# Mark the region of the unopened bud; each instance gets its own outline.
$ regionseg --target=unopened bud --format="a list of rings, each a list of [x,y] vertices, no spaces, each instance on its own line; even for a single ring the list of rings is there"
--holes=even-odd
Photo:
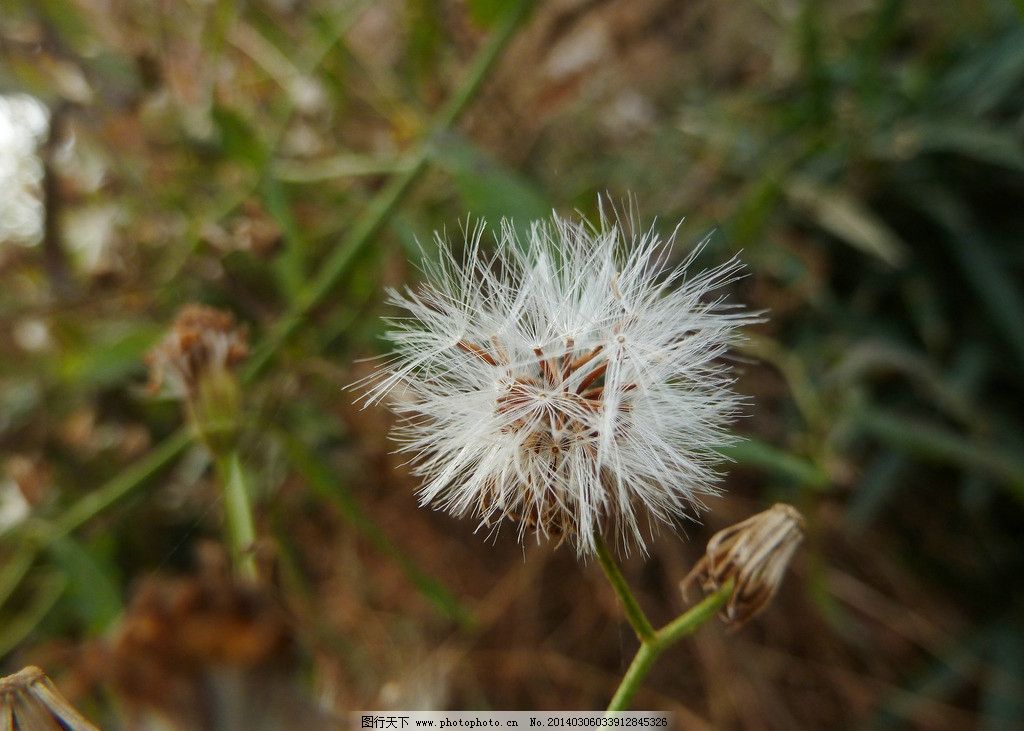
[[[778,503],[767,510],[718,532],[709,540],[705,554],[681,583],[683,594],[696,582],[706,591],[716,591],[731,580],[733,584],[733,590],[723,610],[723,618],[737,628],[762,611],[776,594],[792,557],[804,536],[804,520],[802,515],[790,505]]]
[[[0,727],[18,729],[66,729],[70,731],[99,731],[96,727],[83,718],[60,693],[43,671],[36,667],[30,666],[13,675],[0,678]]]

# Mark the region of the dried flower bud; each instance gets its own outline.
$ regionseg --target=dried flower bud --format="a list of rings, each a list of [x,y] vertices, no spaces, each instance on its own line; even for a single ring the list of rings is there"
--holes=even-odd
[[[79,714],[59,692],[42,670],[31,665],[11,676],[0,678],[0,729],[30,729],[34,731],[98,731],[96,727]]]
[[[212,308],[189,304],[181,310],[170,333],[146,356],[150,370],[150,390],[155,391],[165,386],[176,396],[185,400],[191,420],[200,436],[214,452],[218,452],[234,441],[240,399],[238,382],[231,368],[246,358],[249,352],[246,328],[237,325],[232,314]]]
[[[794,552],[803,540],[804,522],[803,516],[789,504],[777,503],[767,510],[716,533],[709,541],[705,554],[681,583],[681,588],[684,593],[697,581],[705,591],[716,591],[730,580],[734,583],[733,591],[724,609],[723,618],[737,628],[762,611],[773,598],[779,587]]]
[[[247,357],[249,350],[247,333],[244,327],[237,326],[231,313],[199,305],[187,305],[181,309],[169,334],[148,355],[146,360],[150,368],[150,389],[155,391],[166,385],[177,397],[188,398],[193,396],[203,375],[212,370],[227,370]]]

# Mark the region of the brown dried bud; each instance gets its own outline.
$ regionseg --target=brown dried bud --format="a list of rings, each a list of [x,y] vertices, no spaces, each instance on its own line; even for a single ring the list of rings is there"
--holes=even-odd
[[[226,371],[246,358],[249,350],[246,328],[237,325],[231,313],[200,305],[187,305],[180,310],[170,333],[147,356],[146,361],[150,368],[150,389],[156,391],[165,385],[176,395],[183,398],[194,398],[203,375],[212,371]]]
[[[150,369],[150,390],[155,391],[165,384],[177,397],[185,399],[189,417],[199,436],[213,452],[220,453],[231,447],[236,437],[240,403],[240,388],[231,368],[246,358],[249,352],[246,328],[238,326],[230,313],[198,305],[188,305],[181,310],[170,333],[146,356]]]
[[[737,628],[762,611],[770,602],[779,588],[792,556],[804,538],[804,518],[796,509],[787,504],[777,503],[767,510],[716,533],[709,541],[705,553],[680,585],[684,595],[693,583],[699,583],[705,591],[716,591],[729,581],[733,581],[733,591],[723,611],[723,619]]]
[[[29,666],[15,674],[0,679],[0,729],[29,729],[41,731],[99,731],[96,727],[79,714],[59,692],[51,680],[37,667]]]

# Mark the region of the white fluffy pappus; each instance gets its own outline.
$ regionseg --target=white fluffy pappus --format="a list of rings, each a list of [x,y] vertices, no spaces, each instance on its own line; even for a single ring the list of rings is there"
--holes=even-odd
[[[424,281],[416,290],[389,291],[389,303],[405,311],[403,316],[388,319],[393,353],[359,387],[365,388],[364,403],[372,404],[392,393],[391,406],[400,418],[392,434],[424,480],[419,493],[421,503],[495,527],[505,518],[517,521],[520,539],[527,533],[573,542],[579,556],[595,553],[597,533],[610,538],[623,549],[641,548],[656,526],[694,517],[703,509],[702,497],[716,493],[716,448],[730,441],[725,427],[739,409],[729,365],[723,359],[739,327],[760,319],[716,293],[737,278],[743,265],[735,258],[716,268],[693,275],[687,271],[700,247],[675,266],[670,264],[674,235],[664,241],[652,229],[642,233],[602,214],[600,226],[560,217],[532,223],[524,240],[508,220],[503,220],[491,251],[483,248],[484,225],[470,231],[461,257],[438,235],[438,255],[424,264]]]

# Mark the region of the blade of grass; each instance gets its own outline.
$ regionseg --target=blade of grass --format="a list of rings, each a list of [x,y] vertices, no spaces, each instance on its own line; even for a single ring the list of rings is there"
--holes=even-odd
[[[0,659],[24,640],[39,624],[54,606],[64,591],[67,584],[65,576],[58,572],[51,572],[39,578],[38,585],[30,603],[19,614],[0,624]]]
[[[992,445],[977,443],[953,431],[926,420],[875,408],[864,408],[856,418],[857,424],[862,430],[883,442],[892,449],[909,453],[918,458],[943,464],[953,464],[965,469],[981,472],[995,480],[1016,500],[1024,505],[1024,463],[1018,457]]]
[[[381,553],[397,563],[413,586],[444,615],[466,627],[472,624],[471,614],[438,580],[430,576],[420,568],[400,549],[391,540],[365,512],[355,497],[334,476],[334,471],[327,466],[314,451],[292,436],[283,433],[285,448],[292,466],[315,493],[334,504],[345,519]]]
[[[742,466],[756,468],[818,491],[826,490],[829,486],[829,475],[820,467],[802,458],[777,448],[765,442],[749,437],[738,443],[717,449],[720,454]]]
[[[502,50],[514,34],[531,3],[524,1],[514,4],[474,63],[461,87],[441,110],[432,126],[432,133],[411,159],[407,169],[394,177],[369,203],[366,212],[320,266],[316,276],[290,309],[280,318],[248,361],[243,379],[250,382],[261,374],[278,351],[302,325],[310,312],[325,299],[345,275],[353,261],[385,224],[388,217],[424,172],[433,154],[433,140],[455,123],[483,82]]]

